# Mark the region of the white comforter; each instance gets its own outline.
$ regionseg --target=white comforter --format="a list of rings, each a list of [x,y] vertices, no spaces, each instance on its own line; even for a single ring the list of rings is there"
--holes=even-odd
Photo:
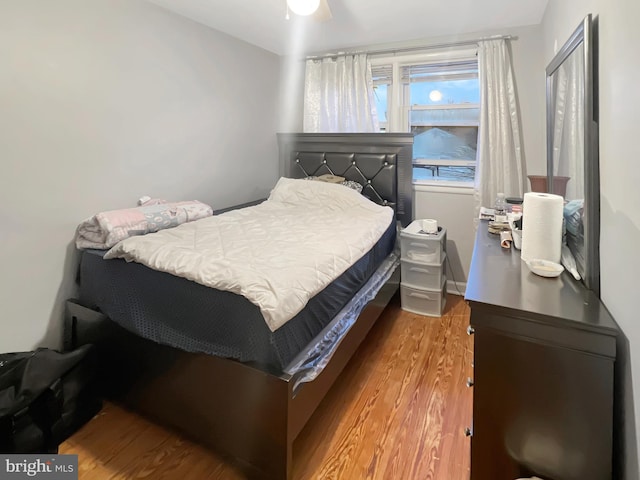
[[[321,182],[281,178],[273,190],[268,200],[257,206],[233,211],[184,224],[174,228],[124,240],[115,246],[104,257],[108,259],[118,257],[144,264],[151,268],[186,278],[206,286],[242,295],[259,307],[269,328],[274,331],[300,312],[311,298],[322,290],[371,249],[391,223],[393,212],[391,208],[377,205],[345,186]]]

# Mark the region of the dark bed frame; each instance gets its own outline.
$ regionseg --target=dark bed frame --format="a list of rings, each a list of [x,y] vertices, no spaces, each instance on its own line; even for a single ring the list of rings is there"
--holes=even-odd
[[[401,273],[397,270],[363,311],[345,336],[326,367],[315,379],[294,390],[295,377],[281,372],[269,372],[253,365],[210,355],[190,353],[141,338],[125,330],[98,312],[84,307],[74,300],[68,300],[65,327],[65,347],[72,348],[88,343],[96,344],[101,361],[98,375],[108,396],[165,425],[176,428],[234,461],[252,478],[291,479],[292,447],[294,441],[399,287]],[[413,136],[409,134],[278,134],[282,175],[296,178],[327,173],[343,176],[364,185],[363,194],[377,202],[395,207],[397,220],[405,227],[412,218],[411,168]]]

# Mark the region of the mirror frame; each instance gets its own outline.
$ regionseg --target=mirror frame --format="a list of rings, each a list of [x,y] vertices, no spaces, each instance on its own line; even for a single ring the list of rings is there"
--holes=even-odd
[[[553,151],[553,134],[555,111],[553,104],[554,90],[553,74],[578,46],[583,45],[584,67],[583,73],[584,77],[584,176],[584,240],[585,270],[582,281],[587,288],[600,295],[600,266],[599,253],[600,219],[599,166],[598,141],[598,126],[596,116],[596,85],[594,27],[591,14],[588,14],[546,68],[547,148],[547,183],[550,193],[553,193],[554,178]]]

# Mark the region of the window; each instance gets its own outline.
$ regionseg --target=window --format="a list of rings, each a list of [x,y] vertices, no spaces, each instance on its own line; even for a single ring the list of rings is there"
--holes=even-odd
[[[460,52],[461,58],[446,58],[432,54],[410,58],[376,59],[372,64],[372,72],[381,131],[406,131],[414,133],[414,183],[421,184],[472,186],[475,177],[479,120],[480,116],[480,98],[476,52]]]
[[[388,108],[389,104],[388,99],[388,94],[391,89],[393,69],[391,65],[380,65],[372,68],[372,75],[376,105],[380,130],[382,132],[388,131]]]

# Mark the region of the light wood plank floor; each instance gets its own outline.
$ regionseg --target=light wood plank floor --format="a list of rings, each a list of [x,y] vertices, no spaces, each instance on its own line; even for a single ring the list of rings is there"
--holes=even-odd
[[[466,334],[470,310],[461,297],[449,295],[445,315],[439,318],[419,316],[401,310],[398,299],[394,299],[294,444],[294,479],[351,480],[369,479],[400,480],[465,480],[469,478],[470,445],[462,430],[471,422],[472,391],[464,385],[466,378],[472,375],[472,340]],[[101,413],[61,446],[60,453],[78,453],[80,479],[177,479],[184,480],[225,479],[233,480],[245,478],[238,470],[214,454],[184,438],[114,404],[107,403]]]

